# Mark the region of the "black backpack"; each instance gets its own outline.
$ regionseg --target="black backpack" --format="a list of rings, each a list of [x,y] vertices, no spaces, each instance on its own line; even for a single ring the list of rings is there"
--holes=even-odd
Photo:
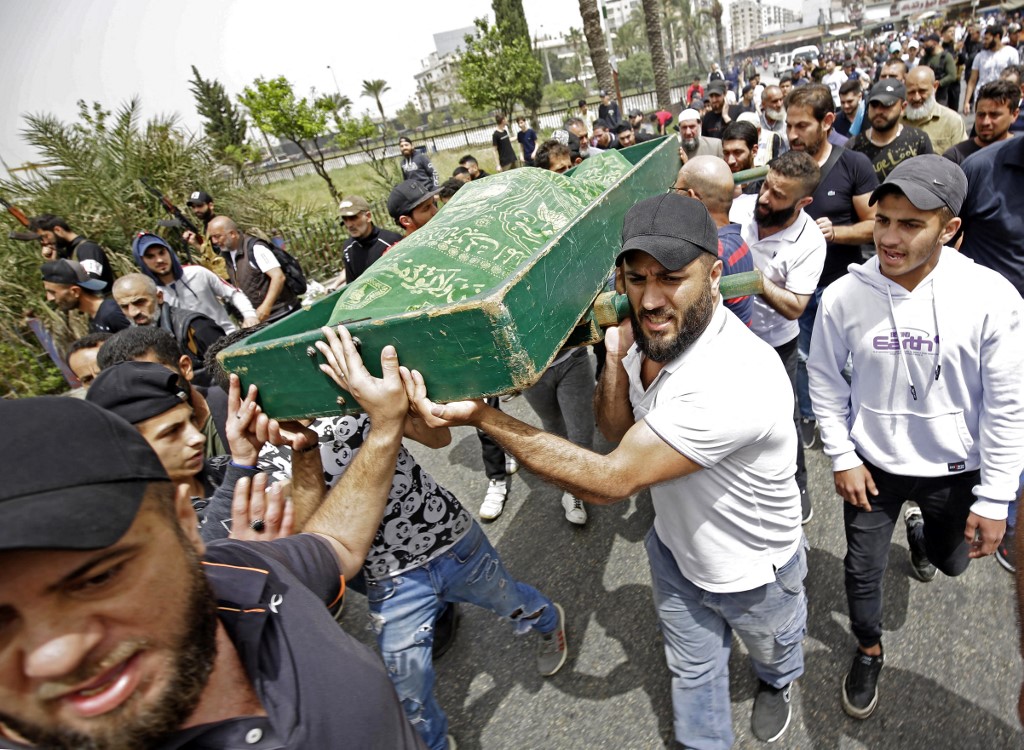
[[[270,248],[286,277],[286,287],[296,295],[305,295],[307,288],[307,281],[301,266],[293,256],[273,243],[254,236],[246,236],[245,249],[249,262],[255,266],[252,253],[253,247],[256,243],[264,244]]]

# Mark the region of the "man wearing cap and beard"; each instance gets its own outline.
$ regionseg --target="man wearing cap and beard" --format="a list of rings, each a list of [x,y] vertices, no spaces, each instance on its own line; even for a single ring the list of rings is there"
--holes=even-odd
[[[956,62],[953,54],[942,48],[940,35],[933,33],[924,37],[922,48],[922,55],[916,68],[925,67],[932,71],[934,81],[937,85],[935,92],[935,99],[941,106],[949,107],[949,94],[951,85],[958,81]],[[958,101],[953,104],[952,109],[956,112],[959,108]],[[908,96],[909,94],[909,79],[908,82]]]
[[[1015,498],[1024,461],[1024,401],[1024,349],[1018,345],[1024,305],[1016,289],[999,274],[975,263],[948,245],[962,223],[958,216],[968,190],[967,179],[956,164],[929,154],[903,161],[871,196],[877,210],[874,232],[877,255],[826,289],[815,325],[808,368],[811,395],[826,453],[832,460],[836,489],[843,498],[847,548],[845,581],[852,629],[859,645],[843,685],[842,701],[845,712],[860,720],[870,716],[878,702],[878,677],[884,661],[882,646],[882,585],[893,532],[905,500],[916,502],[904,515],[914,577],[929,582],[939,570],[950,577],[964,573],[971,559],[992,554],[1003,535],[1008,503]],[[840,373],[851,356],[855,378],[852,387]]]
[[[940,154],[968,138],[962,115],[937,102],[937,84],[934,73],[931,68],[925,65],[918,65],[907,74],[906,83],[907,106],[904,112],[902,122],[908,125],[912,125],[922,130],[928,135],[934,153]]]
[[[672,687],[676,739],[685,746],[725,750],[733,745],[728,666],[733,631],[744,640],[759,682],[752,716],[753,734],[766,742],[780,737],[789,723],[791,683],[802,674],[806,603],[802,581],[806,571],[805,545],[800,528],[799,492],[794,480],[796,437],[792,424],[792,391],[778,357],[721,304],[717,229],[706,208],[693,198],[670,192],[638,203],[625,216],[616,274],[616,288],[630,299],[631,319],[606,333],[606,361],[594,403],[599,428],[617,447],[606,456],[589,451],[475,401],[432,404],[419,373],[402,372],[417,414],[431,425],[472,424],[490,433],[528,469],[593,504],[611,504],[650,486],[657,518],[646,542]],[[751,388],[750,372],[758,373],[757,388]]]
[[[343,591],[343,576],[357,573],[383,512],[408,406],[391,347],[382,355],[383,379],[372,378],[362,365],[349,336],[343,331],[329,337],[331,362],[372,417],[372,428],[350,470],[299,535],[260,544],[225,540],[203,545],[187,493],[175,491],[156,455],[137,431],[120,418],[83,401],[51,398],[16,400],[0,404],[0,419],[21,426],[0,436],[0,448],[12,467],[0,492],[5,521],[0,530],[0,602],[6,615],[18,623],[0,642],[0,736],[5,747],[124,750],[146,747],[240,747],[259,742],[295,749],[333,746],[423,748],[406,720],[379,658],[341,631],[325,607]],[[236,502],[264,502],[264,480],[239,482]],[[60,451],[66,459],[40,470],[39,455]],[[55,422],[65,428],[58,437],[51,429]]]
[[[121,311],[115,300],[102,294],[102,290],[106,288],[106,282],[92,276],[75,260],[60,259],[46,262],[40,267],[47,302],[53,303],[62,311],[78,310],[89,318],[89,332],[115,332],[131,326],[131,322]]]
[[[405,236],[408,236],[423,226],[438,212],[436,197],[438,190],[428,191],[419,182],[412,180],[406,180],[395,187],[390,194],[387,205],[389,213],[397,225],[405,231]]]
[[[883,181],[900,162],[918,155],[934,153],[929,137],[924,131],[909,125],[904,125],[901,121],[906,105],[906,90],[903,83],[894,79],[883,78],[872,87],[868,97],[867,117],[871,126],[847,142],[847,148],[863,153],[871,160],[879,181]]]
[[[709,155],[722,157],[723,153],[721,140],[714,138],[709,138],[701,135],[701,113],[694,109],[685,109],[680,113],[678,126],[680,145],[679,153],[681,162],[685,163],[691,157],[702,155]]]
[[[401,239],[401,235],[375,226],[369,204],[362,196],[354,195],[343,198],[339,205],[340,216],[351,238],[342,250],[346,283],[352,283],[371,265]]]
[[[406,179],[413,179],[422,183],[426,189],[431,190],[437,187],[439,181],[436,170],[425,153],[417,152],[411,140],[404,136],[399,139],[399,147],[402,157],[401,168]]]
[[[730,121],[729,115],[725,108],[725,99],[726,87],[724,81],[714,81],[708,84],[707,97],[709,108],[703,115],[701,135],[706,137],[720,139],[726,126]]]

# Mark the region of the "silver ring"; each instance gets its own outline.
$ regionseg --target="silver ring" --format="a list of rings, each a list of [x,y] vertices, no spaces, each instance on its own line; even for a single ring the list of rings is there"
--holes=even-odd
[[[253,520],[250,524],[250,528],[254,531],[258,532],[263,532],[265,529],[265,523],[262,518],[258,518]]]

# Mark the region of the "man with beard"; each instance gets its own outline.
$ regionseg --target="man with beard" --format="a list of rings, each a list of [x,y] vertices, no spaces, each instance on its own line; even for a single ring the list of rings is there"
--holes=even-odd
[[[827,241],[824,265],[814,293],[799,319],[798,358],[796,384],[802,447],[808,450],[816,445],[816,423],[808,390],[806,365],[818,303],[824,288],[846,273],[849,264],[862,262],[861,246],[871,241],[875,211],[869,204],[870,193],[879,185],[872,164],[865,155],[834,145],[825,137],[833,117],[825,90],[817,86],[808,86],[793,94],[788,101],[787,118],[791,149],[805,153],[814,159],[822,173],[821,180],[812,195],[813,200],[805,211],[815,221]]]
[[[369,267],[401,239],[401,235],[375,226],[370,205],[363,197],[356,195],[344,197],[339,206],[339,213],[351,239],[342,249],[346,283],[352,283]]]
[[[961,224],[960,214],[969,184],[960,168],[936,155],[925,155],[902,162],[871,196],[877,210],[874,234],[877,255],[825,290],[816,324],[808,368],[812,395],[826,454],[831,458],[836,490],[843,497],[846,543],[845,582],[851,625],[858,646],[842,687],[842,706],[849,716],[868,719],[878,704],[878,678],[883,665],[883,584],[894,527],[903,515],[913,575],[923,582],[933,580],[937,568],[950,577],[964,573],[971,560],[992,554],[1003,535],[1008,503],[1015,498],[1024,461],[1024,409],[1021,402],[1024,350],[1019,345],[1022,298],[1008,281],[948,246]],[[841,374],[851,357],[854,375],[852,384]],[[918,505],[901,512],[908,499]]]
[[[114,279],[114,275],[105,252],[101,246],[75,233],[63,218],[50,214],[43,214],[30,219],[29,229],[39,235],[42,257],[49,261],[64,259],[77,261],[90,276],[104,282],[103,290],[110,292]]]
[[[840,104],[833,123],[833,130],[844,137],[851,138],[860,133],[865,115],[866,106],[863,100],[863,92],[859,79],[846,80],[840,87],[839,92]]]
[[[1014,66],[1008,66],[1002,73],[1000,78],[1012,83],[1020,89],[1022,102],[1024,99],[1024,65],[1016,65]],[[1024,114],[1019,114],[1010,127],[1010,132],[1015,134],[1020,132],[1024,132]]]
[[[786,133],[784,102],[784,95],[781,87],[772,85],[765,88],[762,95],[761,128],[761,136],[759,142],[762,152],[773,134],[778,135],[781,140],[781,150],[774,156],[780,156],[789,148]]]
[[[403,136],[399,140],[399,148],[402,156],[401,167],[405,179],[413,179],[419,181],[429,190],[436,188],[438,183],[438,176],[436,170],[425,153],[417,152],[410,138]]]
[[[906,107],[906,91],[903,83],[890,79],[882,79],[872,87],[868,99],[868,119],[871,126],[848,142],[848,148],[865,154],[871,160],[879,180],[883,182],[885,178],[900,162],[918,155],[933,153],[932,145],[926,133],[918,128],[902,124],[900,120]]]
[[[593,135],[590,145],[601,151],[618,148],[618,142],[612,125],[600,117],[593,123]]]
[[[758,135],[756,127],[748,122],[732,122],[725,128],[722,139],[723,159],[733,174],[753,168],[758,152]],[[736,187],[736,194],[746,193],[751,194],[759,193],[764,180],[755,180]]]
[[[940,35],[932,33],[925,37],[922,47],[922,56],[916,69],[923,66],[932,70],[936,84],[935,99],[941,106],[948,106],[950,86],[957,81],[956,63],[953,55],[942,48]],[[909,78],[907,82],[909,98],[910,83]],[[953,106],[958,110],[958,102]]]
[[[960,112],[961,79],[964,73],[967,57],[962,47],[957,50],[956,37],[956,25],[951,23],[945,23],[940,30],[941,47],[944,51],[953,56],[956,66],[955,79],[948,88],[946,105],[955,111]]]
[[[751,330],[774,348],[789,375],[792,391],[795,395],[798,358],[799,319],[815,293],[825,260],[826,242],[821,230],[804,210],[811,202],[820,180],[820,167],[809,154],[792,150],[771,162],[760,195],[743,195],[735,200],[730,215],[730,219],[741,225],[743,238],[751,250],[755,266],[763,278],[763,292],[755,297]],[[812,500],[808,490],[803,443],[798,439],[796,480],[800,490],[802,522],[808,523],[813,515]],[[791,414],[794,437],[798,436],[800,413],[795,404]],[[823,87],[823,93],[832,99]]]
[[[131,322],[125,316],[114,299],[104,296],[101,290],[105,288],[105,283],[100,279],[90,276],[80,264],[71,260],[59,259],[42,264],[41,269],[43,283],[47,302],[53,303],[62,311],[78,310],[89,318],[89,332],[116,332],[130,326]]]
[[[928,135],[935,153],[940,154],[967,138],[967,133],[962,116],[938,102],[936,93],[938,85],[933,70],[926,65],[918,65],[907,74],[906,81],[907,106],[901,119],[904,124],[912,125],[922,130]]]
[[[963,110],[964,114],[969,114],[972,110],[973,97],[977,89],[991,82],[998,80],[1001,73],[1007,66],[1020,64],[1021,60],[1018,52],[1015,48],[1003,44],[1003,29],[1000,25],[996,24],[986,28],[983,37],[983,49],[975,56],[967,86]]]
[[[701,113],[694,109],[686,109],[680,113],[678,122],[680,145],[679,151],[681,162],[685,163],[689,158],[700,155],[722,156],[722,145],[719,139],[705,137],[700,134],[701,122]]]
[[[1008,80],[998,80],[985,85],[979,92],[977,100],[974,137],[960,142],[941,155],[957,164],[962,164],[968,157],[986,147],[1014,137],[1009,129],[1020,113],[1020,88]]]
[[[383,380],[369,376],[349,336],[343,331],[325,347],[372,420],[372,428],[350,470],[298,535],[259,544],[225,540],[203,546],[187,492],[175,490],[157,456],[136,429],[118,417],[84,401],[53,398],[25,399],[0,403],[0,419],[19,428],[5,432],[0,449],[12,468],[0,492],[4,521],[0,534],[0,608],[9,627],[0,645],[0,736],[4,747],[115,750],[162,746],[322,748],[337,747],[424,748],[406,719],[380,659],[340,630],[326,607],[344,591],[344,577],[358,572],[384,509],[408,406],[393,347],[382,353]],[[264,503],[264,480],[238,482],[235,503]]]
[[[791,389],[776,355],[719,302],[721,272],[717,226],[697,200],[672,192],[640,202],[625,215],[615,286],[629,298],[631,320],[606,332],[606,360],[594,404],[599,428],[617,447],[606,456],[587,450],[472,400],[441,405],[430,402],[420,373],[402,371],[415,411],[432,426],[471,424],[489,432],[530,470],[594,504],[612,504],[650,486],[656,517],[646,542],[667,662],[671,672],[675,739],[688,747],[724,750],[733,746],[728,663],[733,632],[744,641],[759,681],[752,716],[752,733],[764,742],[778,739],[789,725],[792,682],[803,673],[802,635],[806,625],[806,600],[802,583],[806,570],[805,545],[800,528],[798,490],[793,479],[796,437],[792,426]],[[751,387],[750,373],[757,373],[756,387]]]
[[[724,81],[716,80],[709,83],[707,93],[707,100],[709,108],[703,115],[701,134],[705,137],[720,139],[724,130],[730,119],[725,109],[725,101],[726,87]]]

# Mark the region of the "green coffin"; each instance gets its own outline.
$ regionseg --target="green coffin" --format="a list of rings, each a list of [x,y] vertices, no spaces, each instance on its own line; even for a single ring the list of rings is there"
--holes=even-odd
[[[397,244],[354,283],[225,349],[219,356],[225,368],[259,387],[263,409],[275,418],[307,417],[359,411],[357,403],[317,369],[323,358],[311,345],[322,337],[320,326],[344,324],[359,341],[363,358],[370,372],[380,375],[379,354],[386,344],[394,344],[402,364],[422,372],[432,399],[447,401],[519,391],[536,382],[601,292],[614,265],[624,213],[636,202],[663,192],[673,183],[679,167],[678,146],[674,138],[664,138],[590,158],[564,176],[531,167],[495,175],[465,186],[428,224]]]

